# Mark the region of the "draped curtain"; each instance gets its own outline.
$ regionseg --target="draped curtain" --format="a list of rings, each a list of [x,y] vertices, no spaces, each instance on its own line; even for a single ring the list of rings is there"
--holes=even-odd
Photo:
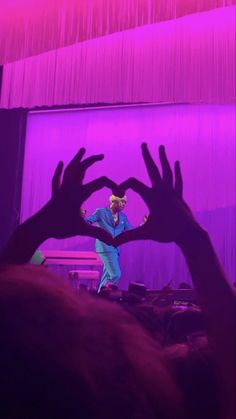
[[[3,108],[47,106],[74,104],[109,103],[135,103],[139,102],[162,103],[235,103],[235,57],[235,7],[232,6],[192,15],[166,22],[144,26],[95,39],[12,63],[4,66],[1,104]]]
[[[14,1],[10,0],[1,3],[0,24],[0,65],[47,51],[59,48],[90,39],[139,26],[177,18],[185,15],[235,4],[236,0],[55,0],[51,1],[45,0],[22,0]]]

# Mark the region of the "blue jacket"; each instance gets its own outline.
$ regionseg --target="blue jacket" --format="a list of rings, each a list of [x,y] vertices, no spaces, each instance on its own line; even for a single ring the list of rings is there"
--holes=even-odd
[[[84,220],[91,224],[96,223],[96,226],[100,227],[106,230],[114,237],[122,233],[123,231],[130,230],[133,228],[129,222],[126,215],[119,211],[119,221],[116,226],[114,220],[111,210],[107,207],[108,208],[99,208],[90,216]],[[107,252],[117,252],[118,248],[107,244],[103,242],[96,238],[96,252],[100,253]]]

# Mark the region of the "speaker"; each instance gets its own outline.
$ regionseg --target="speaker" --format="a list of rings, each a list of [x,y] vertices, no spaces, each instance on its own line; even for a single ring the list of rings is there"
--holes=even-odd
[[[128,292],[131,294],[134,294],[139,296],[143,298],[145,298],[147,294],[147,290],[144,284],[140,283],[130,283],[128,288]]]

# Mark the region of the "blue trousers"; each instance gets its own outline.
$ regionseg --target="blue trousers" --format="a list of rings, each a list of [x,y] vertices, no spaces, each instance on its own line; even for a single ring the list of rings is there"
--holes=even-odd
[[[106,285],[107,282],[111,282],[115,285],[117,285],[121,276],[121,272],[119,262],[119,254],[118,250],[113,252],[107,252],[99,253],[99,255],[103,263],[103,271],[101,280],[98,289],[98,293],[99,293],[102,287]]]

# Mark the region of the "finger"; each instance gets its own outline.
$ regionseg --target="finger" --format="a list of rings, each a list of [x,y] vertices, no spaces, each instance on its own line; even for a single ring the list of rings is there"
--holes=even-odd
[[[180,163],[181,162],[177,161],[175,163],[175,190],[177,195],[181,198],[183,197],[183,182],[181,170]]]
[[[60,161],[57,166],[52,179],[52,197],[60,188],[61,184],[61,180],[64,164],[62,161]]]
[[[81,149],[69,165],[65,172],[66,172],[66,181],[71,181],[76,180],[77,183],[82,183],[84,177],[87,169],[89,167],[98,161],[102,160],[105,156],[101,154],[99,155],[95,155],[85,159],[85,160],[81,162],[81,159],[85,152],[85,149]]]
[[[173,176],[171,168],[168,160],[166,155],[165,148],[162,144],[159,148],[159,153],[162,169],[162,176],[163,180],[169,187],[173,187]]]
[[[112,191],[113,195],[117,196],[115,197],[123,198],[125,195],[125,190],[120,187],[120,185],[116,185],[116,186],[112,188]]]
[[[109,232],[104,229],[103,228],[94,226],[87,224],[87,225],[83,233],[80,233],[80,235],[84,235],[98,239],[104,242],[109,245],[113,245],[113,238]]]
[[[84,185],[84,190],[87,198],[92,194],[97,191],[103,188],[104,187],[106,187],[112,190],[112,191],[117,189],[115,188],[118,188],[117,184],[108,178],[104,176],[101,177],[96,179]]]
[[[100,155],[94,155],[87,158],[80,164],[80,169],[85,171],[91,166],[95,163],[104,159],[104,155],[102,154],[98,154]]]
[[[64,173],[63,183],[69,181],[71,181],[74,177],[75,173],[78,168],[78,166],[86,151],[86,149],[84,148],[80,148],[80,149],[78,152],[70,162],[67,166]]]
[[[76,182],[81,184],[83,180],[87,169],[95,163],[104,159],[104,155],[102,154],[98,155],[95,155],[88,158],[81,162],[77,168],[76,177]]]
[[[145,163],[147,170],[153,187],[154,186],[158,186],[161,182],[161,178],[159,170],[152,157],[149,151],[146,143],[143,143],[142,146],[142,153]]]
[[[133,241],[139,240],[143,240],[146,238],[145,235],[145,230],[143,226],[130,230],[126,231],[119,235],[114,238],[114,242],[113,242],[116,247],[128,242]]]
[[[126,190],[130,188],[140,195],[144,200],[147,203],[149,196],[150,188],[140,181],[133,177],[128,179],[119,185],[120,188],[125,191]]]

